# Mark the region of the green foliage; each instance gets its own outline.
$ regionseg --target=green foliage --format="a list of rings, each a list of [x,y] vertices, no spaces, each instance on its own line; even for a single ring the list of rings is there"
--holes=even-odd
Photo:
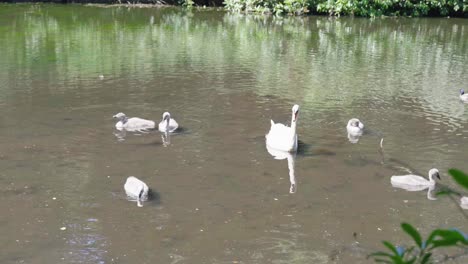
[[[349,15],[353,15],[369,17],[384,16],[445,16],[449,15],[460,16],[466,16],[468,9],[468,0],[226,0],[224,2],[226,9],[236,12],[244,12],[274,13],[275,15],[288,14],[300,15],[309,13],[326,14],[332,16]]]
[[[450,168],[449,173],[452,177],[459,185],[464,187],[464,188],[468,189],[468,175],[467,175],[461,171],[460,171],[456,169],[451,169]]]
[[[187,8],[191,8],[193,7],[195,3],[194,0],[178,0],[179,5],[180,5]]]
[[[397,247],[388,241],[383,241],[384,246],[388,248],[392,253],[389,253],[381,251],[370,254],[369,257],[374,258],[374,261],[379,263],[402,264],[427,264],[432,263],[433,250],[438,248],[445,247],[468,246],[468,236],[457,229],[437,229],[432,231],[427,240],[423,241],[421,235],[414,227],[407,223],[402,223],[401,226],[404,232],[406,232],[412,239],[416,247],[413,246],[406,249],[401,247]],[[449,173],[458,184],[468,190],[468,175],[456,169],[450,169]],[[450,195],[456,193],[452,191],[444,191],[438,194],[446,194]]]
[[[437,229],[432,231],[427,240],[423,241],[419,232],[412,226],[406,223],[402,223],[401,226],[404,231],[412,238],[417,247],[410,247],[406,249],[401,247],[397,247],[388,241],[383,241],[383,244],[392,252],[389,253],[381,251],[370,254],[369,257],[373,257],[375,262],[383,263],[404,264],[426,264],[431,263],[432,251],[437,248],[459,246],[468,246],[468,237],[461,232],[455,229]]]

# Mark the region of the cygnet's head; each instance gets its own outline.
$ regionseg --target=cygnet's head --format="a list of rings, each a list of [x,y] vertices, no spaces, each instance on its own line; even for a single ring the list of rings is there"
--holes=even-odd
[[[118,113],[112,117],[115,118],[119,120],[123,120],[127,117],[126,116],[124,113],[120,112],[121,113]]]
[[[440,176],[439,171],[435,168],[431,168],[433,169],[429,170],[429,178],[433,180],[434,180],[434,177],[436,177],[440,180],[441,179]]]
[[[358,127],[359,127],[360,121],[360,120],[356,118],[353,118],[349,120],[348,123],[349,126]]]
[[[460,95],[464,95],[465,93],[464,89],[461,89],[460,91]]]
[[[293,120],[293,122],[297,121],[299,112],[299,105],[295,104],[292,108]]]
[[[171,117],[169,112],[164,112],[163,115],[163,120],[169,120]]]

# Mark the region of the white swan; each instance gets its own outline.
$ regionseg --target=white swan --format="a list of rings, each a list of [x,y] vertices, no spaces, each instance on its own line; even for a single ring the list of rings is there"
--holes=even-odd
[[[356,118],[353,118],[349,120],[346,128],[349,135],[353,137],[360,136],[363,134],[364,125],[360,120]]]
[[[120,112],[112,117],[119,120],[116,124],[115,126],[117,130],[137,131],[141,130],[150,129],[154,129],[155,127],[155,122],[153,121],[140,118],[136,117],[128,118],[125,114]]]
[[[463,209],[468,209],[468,196],[463,196],[462,198],[461,196],[460,203],[460,207]]]
[[[133,176],[129,176],[126,181],[124,185],[124,188],[128,198],[133,201],[134,200],[138,201],[137,202],[137,206],[139,207],[143,207],[142,202],[147,200],[148,199],[148,195],[149,189],[147,185],[144,182]]]
[[[175,120],[171,118],[171,116],[169,112],[164,112],[162,121],[160,122],[158,127],[160,132],[173,132],[178,129],[178,124]]]
[[[352,144],[358,143],[358,142],[360,138],[360,136],[354,135],[349,133],[347,134],[349,142],[354,143]]]
[[[274,149],[283,151],[292,152],[297,150],[297,138],[296,129],[299,111],[299,105],[294,105],[292,109],[291,127],[288,127],[280,123],[275,124],[273,120],[271,120],[271,127],[266,137],[266,143],[269,147]]]
[[[290,182],[290,193],[295,193],[297,190],[297,186],[295,174],[295,155],[294,155],[289,152],[281,151],[271,148],[267,145],[266,147],[269,154],[273,156],[275,160],[276,159],[279,160],[287,159],[288,161],[289,176]]]
[[[465,94],[465,93],[464,89],[461,89],[460,92],[460,100],[463,102],[468,103],[468,94]]]
[[[423,190],[427,188],[432,187],[435,185],[435,181],[434,177],[436,177],[440,179],[439,171],[437,169],[433,168],[433,169],[429,170],[429,180],[428,180],[421,176],[415,175],[392,176],[391,179],[391,183],[393,187],[401,188],[410,191],[418,191]]]

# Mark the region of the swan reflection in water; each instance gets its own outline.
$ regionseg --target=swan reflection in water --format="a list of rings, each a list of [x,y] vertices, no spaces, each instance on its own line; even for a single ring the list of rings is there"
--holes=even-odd
[[[132,134],[138,136],[150,133],[150,131],[148,130],[133,130],[135,131],[123,129],[121,130],[115,130],[113,133],[115,137],[116,137],[118,141],[124,141],[127,136],[127,135],[129,131],[131,135]]]
[[[430,200],[437,200],[436,195],[437,192],[434,190],[436,190],[436,186],[434,185],[430,186],[427,186],[423,188],[415,189],[417,188],[409,188],[401,186],[394,186],[392,187],[403,189],[407,191],[413,192],[418,191],[422,191],[426,189],[427,189],[427,199]]]
[[[297,190],[297,185],[295,175],[295,157],[296,153],[292,153],[278,150],[272,148],[267,145],[266,146],[268,153],[274,157],[274,159],[280,160],[287,159],[288,163],[289,174],[290,184],[290,193],[295,193]]]

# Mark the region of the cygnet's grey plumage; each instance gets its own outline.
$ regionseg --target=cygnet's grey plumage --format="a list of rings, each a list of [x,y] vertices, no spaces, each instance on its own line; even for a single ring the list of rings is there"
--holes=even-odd
[[[353,118],[349,120],[347,126],[347,132],[352,136],[361,136],[363,133],[364,128],[364,124],[358,119],[357,118]]]
[[[133,201],[137,201],[137,206],[139,207],[143,207],[142,202],[148,200],[148,195],[149,189],[147,185],[144,182],[133,176],[129,176],[126,181],[124,185],[124,188],[128,198]]]
[[[179,125],[178,124],[171,116],[169,112],[164,112],[162,117],[162,121],[159,123],[158,127],[159,131],[164,132],[173,132],[177,130]]]
[[[119,120],[116,124],[115,126],[117,130],[137,131],[141,130],[154,129],[155,127],[155,122],[151,120],[148,120],[136,117],[128,118],[125,114],[120,112],[112,117],[115,118]]]

